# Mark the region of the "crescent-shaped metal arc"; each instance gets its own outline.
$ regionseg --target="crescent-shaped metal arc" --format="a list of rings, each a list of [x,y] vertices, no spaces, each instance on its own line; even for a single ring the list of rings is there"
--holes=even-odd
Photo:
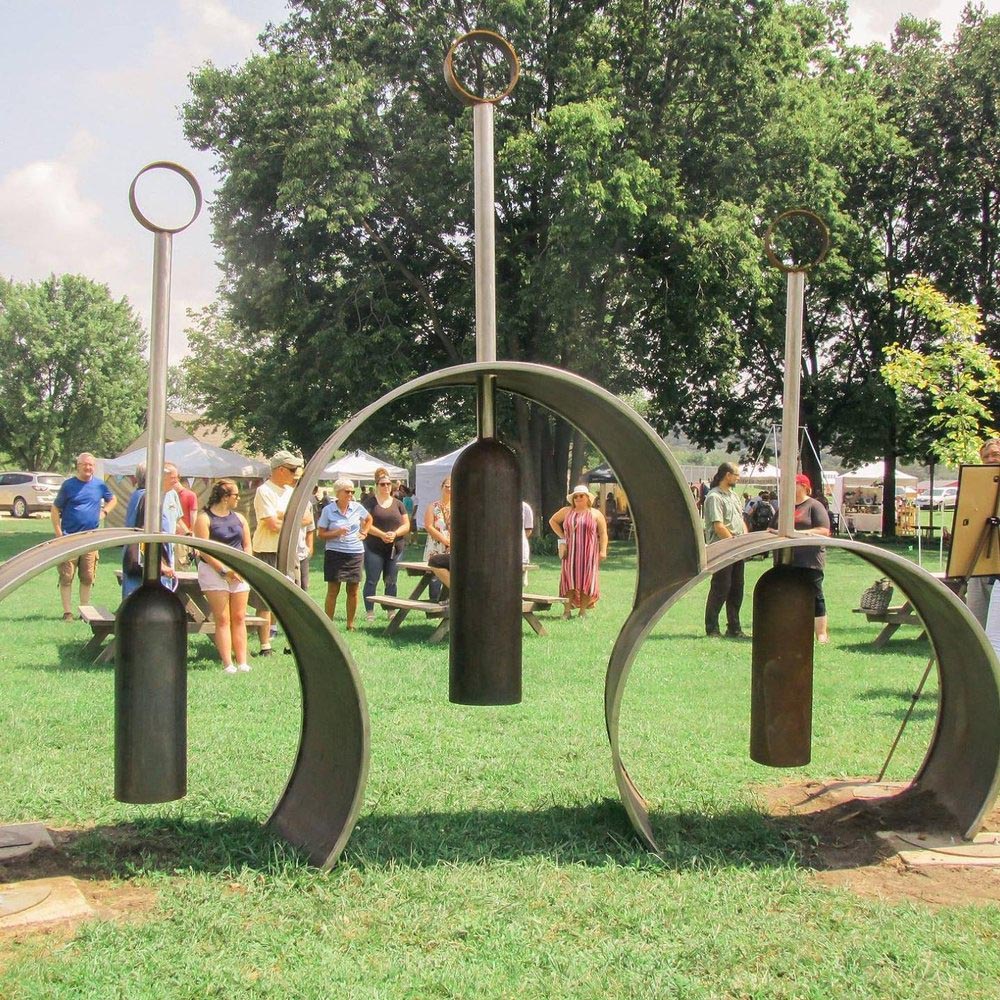
[[[290,777],[266,825],[292,845],[304,851],[312,863],[327,869],[336,862],[354,827],[362,805],[369,764],[369,719],[361,682],[348,649],[315,602],[280,573],[254,557],[217,542],[188,537],[184,543],[199,551],[208,552],[244,577],[278,615],[295,656],[302,693],[302,720],[299,746]],[[173,534],[148,534],[132,529],[105,529],[58,537],[18,554],[0,565],[0,600],[44,570],[90,551],[139,542],[177,542]]]
[[[616,780],[625,808],[637,833],[654,853],[660,853],[650,822],[648,804],[631,779],[621,759],[619,736],[620,711],[627,677],[639,647],[656,623],[684,593],[717,571],[741,559],[786,548],[807,546],[845,549],[861,557],[900,586],[926,627],[938,663],[940,698],[937,725],[923,762],[906,795],[928,792],[955,818],[956,832],[969,838],[977,831],[1000,789],[1000,665],[987,639],[964,604],[942,583],[906,559],[881,549],[847,539],[810,537],[784,538],[761,532],[710,545],[705,572],[677,583],[637,603],[621,631],[609,661],[605,695],[605,712]]]
[[[488,362],[457,366],[417,378],[389,392],[350,418],[321,444],[307,464],[287,509],[279,542],[279,565],[292,566],[297,530],[321,473],[331,456],[375,413],[402,397],[415,392],[475,386],[479,375],[495,375],[497,388],[524,397],[551,410],[581,431],[609,461],[628,497],[637,534],[638,568],[635,601],[637,605],[651,595],[696,576],[705,568],[705,550],[700,522],[692,497],[678,465],[658,435],[629,405],[588,380],[553,367],[517,362]]]

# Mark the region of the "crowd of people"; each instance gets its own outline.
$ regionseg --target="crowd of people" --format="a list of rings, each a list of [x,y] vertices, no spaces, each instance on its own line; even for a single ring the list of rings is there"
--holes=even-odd
[[[415,527],[414,494],[384,468],[375,470],[374,487],[359,495],[352,479],[337,479],[330,498],[317,486],[298,527],[293,581],[307,591],[315,536],[324,543],[325,612],[333,620],[342,587],[346,589],[346,629],[354,631],[363,590],[365,620],[374,622],[377,592],[396,598],[399,562]],[[178,536],[178,542],[160,546],[159,580],[167,589],[177,588],[176,568],[186,562],[185,536],[215,541],[256,557],[277,569],[278,542],[288,505],[304,466],[303,457],[282,449],[270,458],[270,475],[254,492],[255,531],[239,511],[240,491],[233,479],[216,480],[201,510],[195,494],[181,484],[178,468],[167,461],[160,484],[162,533]],[[600,599],[600,566],[608,554],[609,522],[587,485],[577,485],[548,522],[558,541],[560,568],[559,596],[564,600],[564,618],[587,616]],[[780,516],[776,494],[763,489],[754,497],[736,492],[741,472],[735,463],[723,462],[710,482],[690,485],[701,513],[706,543],[718,542],[753,531],[776,531]],[[215,621],[214,641],[224,670],[232,674],[250,671],[246,622],[252,590],[240,574],[213,555],[197,552],[198,583]],[[96,459],[85,452],[76,459],[76,474],[64,481],[49,513],[56,536],[98,528],[118,502],[108,486],[95,476]],[[426,536],[423,557],[433,575],[430,598],[437,602],[451,585],[451,477],[440,483],[440,494],[424,509],[421,524]],[[705,635],[747,638],[740,621],[744,592],[744,560],[736,560],[712,575],[704,616]],[[818,644],[830,641],[824,590],[825,547],[793,547],[789,558],[814,590],[814,632]],[[79,604],[89,605],[99,560],[96,551],[59,564],[59,587],[64,621],[73,621],[72,584],[79,577]],[[993,588],[993,577],[973,577],[968,583],[967,604],[1000,654],[1000,589]],[[795,533],[830,536],[830,515],[824,503],[814,497],[810,479],[801,473],[795,479]],[[129,544],[122,556],[122,596],[125,600],[143,583],[142,547]],[[144,466],[139,465],[125,515],[126,527],[144,525],[147,488]],[[259,607],[259,656],[270,656],[276,629],[267,607]],[[529,504],[522,502],[523,562],[527,568],[535,516]],[[985,442],[980,453],[983,464],[1000,464],[1000,438]]]

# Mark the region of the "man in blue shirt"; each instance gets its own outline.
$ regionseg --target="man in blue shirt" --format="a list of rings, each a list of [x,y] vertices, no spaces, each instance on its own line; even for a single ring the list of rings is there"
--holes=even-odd
[[[76,459],[77,475],[64,481],[50,510],[50,515],[56,537],[95,529],[100,526],[101,519],[113,509],[117,501],[109,488],[102,480],[95,478],[96,460],[91,453],[82,453]],[[59,564],[59,581],[64,621],[74,621],[72,610],[72,583],[78,567],[80,584],[80,605],[90,604],[92,587],[96,576],[98,552],[93,551]]]

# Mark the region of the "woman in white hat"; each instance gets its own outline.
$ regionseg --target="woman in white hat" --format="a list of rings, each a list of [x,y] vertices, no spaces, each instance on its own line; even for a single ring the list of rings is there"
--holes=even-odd
[[[341,584],[347,584],[347,630],[353,631],[358,604],[359,590],[364,554],[364,540],[372,523],[372,517],[364,507],[353,499],[355,491],[354,483],[349,479],[338,479],[334,484],[335,502],[324,507],[317,526],[318,537],[325,541],[324,575],[327,585],[325,609],[329,618],[333,620]]]
[[[560,540],[559,547],[562,563],[559,594],[566,599],[564,618],[570,618],[574,607],[578,608],[580,618],[597,603],[599,596],[599,563],[607,557],[608,535],[606,519],[600,511],[592,506],[592,498],[588,486],[578,485],[567,496],[568,504],[550,518],[550,526]]]

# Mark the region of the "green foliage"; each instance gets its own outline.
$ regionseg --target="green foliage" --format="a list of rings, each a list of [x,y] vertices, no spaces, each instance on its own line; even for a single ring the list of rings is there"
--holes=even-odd
[[[139,432],[146,405],[146,373],[142,353],[146,342],[140,322],[125,299],[113,301],[108,288],[79,275],[53,276],[39,283],[0,283],[0,443],[0,448],[25,469],[62,469],[71,467],[74,456],[83,450],[99,454],[115,454]]]
[[[926,323],[927,328],[919,350],[892,344],[885,349],[886,362],[881,368],[882,376],[897,394],[901,410],[917,425],[925,418],[926,425],[919,437],[927,440],[929,452],[940,462],[953,465],[978,462],[978,450],[983,440],[998,433],[989,425],[993,415],[987,403],[1000,392],[1000,365],[977,339],[983,330],[979,309],[973,305],[953,302],[924,277],[912,276],[895,293],[896,297]]]

